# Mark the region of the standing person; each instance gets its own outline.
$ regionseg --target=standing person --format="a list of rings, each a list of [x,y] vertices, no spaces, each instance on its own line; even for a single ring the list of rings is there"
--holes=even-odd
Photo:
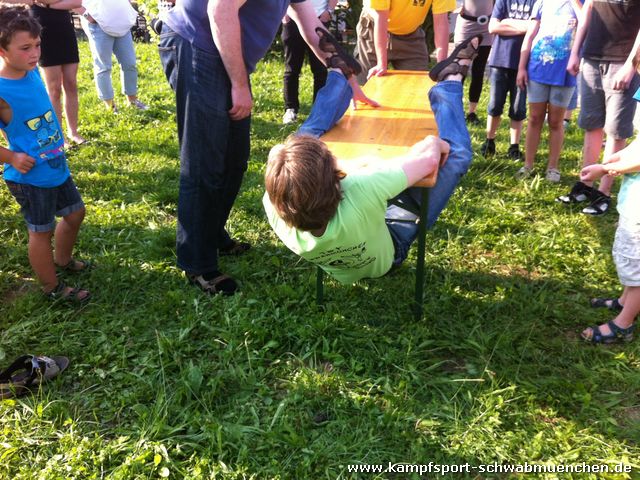
[[[298,25],[302,35],[319,58],[323,58],[328,66],[339,67],[348,78],[355,100],[370,101],[362,92],[352,75],[361,69],[355,60],[345,55],[335,40],[322,26],[309,2],[298,0],[248,0],[241,2],[226,0],[181,0],[166,15],[160,39],[159,49],[166,76],[176,95],[178,134],[181,161],[178,205],[177,264],[186,274],[189,281],[210,294],[234,294],[238,287],[237,281],[219,271],[218,255],[239,255],[251,246],[231,238],[225,228],[230,211],[238,193],[249,156],[250,140],[250,117],[253,104],[248,76],[270,47],[285,13],[289,14]]]
[[[639,64],[640,42],[640,0],[586,0],[567,68],[574,75],[581,71],[580,84],[581,107],[578,119],[579,127],[585,130],[583,149],[583,167],[597,163],[601,150],[604,134],[607,135],[604,154],[605,158],[624,148],[627,139],[633,136],[633,120],[637,104],[633,100],[633,94],[640,85],[640,77],[635,70]],[[608,211],[611,203],[611,189],[614,178],[605,174],[596,191],[591,180],[576,182],[569,193],[558,197],[557,201],[567,204],[588,201],[588,206],[581,211],[589,215],[602,215]],[[584,60],[580,65],[580,51]]]
[[[433,3],[433,14],[434,36],[437,60],[442,62],[448,55],[449,32],[448,13],[456,8],[456,0],[367,0],[364,4],[357,27],[357,43],[355,56],[365,69],[358,77],[359,84],[364,84],[368,78],[385,74],[390,63],[395,69],[426,71],[429,63],[429,53],[426,46],[424,29],[422,27],[427,14]]]
[[[525,37],[521,51],[517,81],[519,89],[527,89],[529,100],[529,115],[526,138],[525,163],[516,174],[520,178],[527,178],[532,172],[542,129],[546,116],[549,129],[549,156],[545,178],[549,181],[556,183],[560,181],[561,175],[558,168],[560,154],[564,139],[564,117],[575,91],[576,77],[566,70],[581,7],[579,0],[538,0],[531,15],[530,26]]]
[[[88,263],[73,258],[72,253],[85,212],[84,204],[71,177],[65,156],[60,125],[37,68],[40,51],[40,26],[24,6],[9,7],[0,5],[0,125],[9,147],[0,147],[0,161],[4,164],[3,175],[8,188],[20,206],[28,231],[28,251],[29,261],[47,297],[72,302],[85,302],[91,297],[87,290],[68,287],[56,276],[56,268],[70,272],[79,272],[87,269]],[[56,216],[63,219],[56,225]],[[53,237],[55,250],[51,246]]]
[[[314,101],[319,90],[324,86],[327,76],[327,70],[323,62],[317,58],[300,33],[296,24],[286,14],[283,18],[281,37],[283,43],[285,68],[283,82],[283,90],[285,109],[283,117],[283,123],[288,124],[296,121],[299,108],[299,79],[305,56],[307,56],[314,80],[313,93]],[[337,4],[337,0],[310,0],[319,19],[327,29],[331,19],[331,15]]]
[[[468,97],[468,112],[466,116],[467,123],[475,125],[481,123],[476,112],[478,103],[481,96],[484,80],[485,70],[494,36],[489,33],[488,25],[493,10],[494,0],[464,0],[461,10],[457,18],[454,36],[454,41],[457,46],[463,41],[475,35],[482,34],[482,42],[477,55],[472,64]]]
[[[78,10],[82,15],[82,26],[88,38],[94,64],[94,78],[99,98],[104,102],[108,109],[114,113],[119,113],[114,98],[114,92],[111,78],[112,64],[112,57],[114,53],[120,65],[122,89],[128,100],[129,105],[140,110],[148,110],[147,106],[138,99],[138,74],[134,44],[130,28],[135,24],[137,13],[131,6],[128,0],[97,0],[89,1],[85,0],[82,7]]]
[[[509,157],[515,160],[519,160],[523,157],[519,147],[523,121],[526,117],[526,90],[518,89],[516,82],[521,47],[529,24],[528,20],[536,0],[497,0],[489,24],[489,32],[496,35],[489,58],[490,74],[490,92],[486,132],[486,139],[481,148],[481,152],[485,157],[496,154],[495,139],[508,94],[509,95],[510,141],[508,152]]]
[[[71,17],[70,10],[81,7],[81,0],[46,0],[32,5],[32,13],[42,26],[41,43],[42,54],[39,63],[42,69],[47,90],[58,119],[62,124],[62,112],[63,108],[62,95],[64,91],[64,110],[67,127],[67,143],[80,145],[87,141],[78,133],[78,124],[79,106],[77,80],[79,57],[78,47]]]

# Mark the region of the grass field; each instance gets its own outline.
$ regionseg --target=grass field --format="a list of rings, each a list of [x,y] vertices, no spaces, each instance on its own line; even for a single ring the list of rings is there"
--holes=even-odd
[[[223,260],[222,269],[240,280],[243,292],[231,298],[207,297],[189,285],[174,264],[178,166],[174,105],[153,45],[139,45],[141,98],[152,107],[144,113],[121,107],[118,117],[105,112],[95,95],[87,44],[81,44],[81,133],[92,142],[69,154],[70,167],[88,208],[76,253],[94,260],[97,267],[77,280],[94,294],[94,300],[81,310],[50,304],[40,293],[27,261],[26,230],[16,205],[5,186],[0,187],[0,366],[24,353],[65,354],[72,360],[67,372],[33,396],[0,402],[0,478],[5,479],[340,479],[420,478],[408,473],[350,474],[349,464],[466,464],[580,463],[633,466],[632,474],[549,474],[538,478],[640,478],[640,342],[602,348],[582,344],[578,334],[586,325],[608,320],[611,314],[589,308],[590,296],[617,294],[618,284],[610,253],[617,214],[594,219],[552,201],[574,182],[580,163],[581,131],[570,128],[561,161],[563,183],[551,186],[538,176],[521,183],[512,177],[520,165],[506,158],[506,125],[499,134],[497,159],[486,160],[475,153],[472,167],[434,229],[428,235],[425,316],[416,323],[411,313],[416,251],[402,268],[383,278],[346,286],[327,281],[325,308],[314,305],[314,269],[284,248],[268,227],[260,204],[267,150],[294,130],[282,127],[281,62],[275,58],[262,63],[253,78],[255,101],[251,163],[229,225],[233,234],[255,246],[245,257]],[[445,478],[505,478],[509,475],[474,472]],[[305,71],[302,100],[309,110],[310,75]],[[476,152],[483,138],[483,127],[471,131]],[[538,169],[543,177],[546,147],[542,144]]]

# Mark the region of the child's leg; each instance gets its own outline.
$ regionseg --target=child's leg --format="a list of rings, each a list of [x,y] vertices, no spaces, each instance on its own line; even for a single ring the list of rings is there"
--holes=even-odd
[[[348,108],[353,95],[352,89],[344,75],[338,71],[331,69],[328,74],[327,81],[324,87],[320,89],[314,102],[309,116],[305,122],[301,125],[297,133],[311,135],[317,138],[324,134],[337,123],[344,114]]]
[[[53,253],[51,245],[52,231],[44,232],[39,232],[29,231],[29,235],[28,254],[30,263],[38,279],[42,285],[45,293],[52,291],[58,284],[55,267],[53,259]]]
[[[541,131],[543,126],[548,104],[547,102],[538,102],[534,103],[529,103],[529,116],[526,135],[525,146],[525,167],[532,169],[534,165],[535,158],[540,141]]]
[[[627,329],[633,325],[637,316],[640,312],[640,287],[634,287],[626,286],[619,302],[623,305],[623,309],[612,321],[615,325],[623,329]],[[608,324],[606,323],[599,326],[598,329],[603,336],[611,335],[611,330]],[[589,327],[582,332],[582,337],[589,340],[593,335],[593,328]]]
[[[70,262],[74,246],[76,241],[80,226],[85,216],[85,208],[81,208],[63,217],[61,221],[57,225],[55,231],[55,263],[62,266],[66,265]]]
[[[560,155],[564,140],[564,118],[566,109],[555,105],[549,105],[548,123],[549,127],[549,156],[547,169],[558,169]]]

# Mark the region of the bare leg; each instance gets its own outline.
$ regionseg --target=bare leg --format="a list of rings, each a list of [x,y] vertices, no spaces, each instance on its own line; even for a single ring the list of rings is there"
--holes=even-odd
[[[629,328],[634,322],[636,317],[640,311],[640,287],[625,287],[624,291],[621,297],[621,304],[624,298],[624,309],[614,318],[613,323],[621,328]],[[599,325],[600,332],[605,336],[611,334],[611,330],[607,324]],[[593,333],[591,328],[588,328],[583,331],[583,336],[589,338]]]
[[[475,113],[477,109],[478,103],[476,102],[469,102],[468,109],[468,113]]]
[[[519,121],[511,120],[510,125],[510,144],[519,144],[521,136],[523,121]]]
[[[616,139],[608,135],[606,140],[604,154],[605,158],[621,150],[625,147],[626,143],[626,139]],[[606,175],[602,177],[599,187],[599,190],[606,195],[610,195],[613,184],[615,179],[612,176]]]
[[[560,155],[564,140],[564,122],[565,108],[549,105],[548,115],[549,137],[549,156],[547,169],[558,169]]]
[[[583,167],[595,164],[598,160],[600,154],[604,132],[603,129],[597,129],[593,130],[589,130],[585,131],[583,147]],[[592,186],[593,182],[583,182],[589,186]]]
[[[79,106],[77,80],[78,63],[62,65],[62,84],[65,98],[64,107],[68,130],[68,136],[71,141],[77,143],[81,143],[86,140],[78,134],[78,118]]]
[[[29,231],[28,255],[30,263],[38,279],[42,285],[45,292],[49,292],[57,286],[58,282],[56,274],[51,243],[53,232],[35,232]]]
[[[500,124],[501,118],[500,116],[495,117],[488,115],[487,118],[487,122],[486,137],[489,139],[495,139],[498,129]]]
[[[527,133],[525,143],[525,168],[532,169],[534,165],[535,158],[539,144],[541,133],[548,104],[545,102],[539,102],[535,103],[529,103],[529,117],[527,129]]]
[[[57,225],[55,231],[55,263],[59,265],[67,265],[71,259],[73,248],[75,244],[80,226],[85,216],[85,208],[80,209],[64,217]]]
[[[62,79],[63,75],[61,66],[52,66],[50,67],[42,67],[46,88],[51,102],[58,118],[60,125],[62,125],[62,104],[61,100],[62,96]]]

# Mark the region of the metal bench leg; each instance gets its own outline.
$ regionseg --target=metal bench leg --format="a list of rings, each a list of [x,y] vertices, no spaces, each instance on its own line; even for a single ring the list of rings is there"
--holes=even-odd
[[[316,303],[320,306],[323,302],[323,283],[324,271],[319,267],[317,267],[316,291]]]
[[[428,206],[429,192],[429,188],[422,188],[418,236],[418,257],[416,269],[415,303],[414,308],[415,319],[419,321],[422,317],[423,311],[423,300],[425,260],[426,238],[426,229]]]

